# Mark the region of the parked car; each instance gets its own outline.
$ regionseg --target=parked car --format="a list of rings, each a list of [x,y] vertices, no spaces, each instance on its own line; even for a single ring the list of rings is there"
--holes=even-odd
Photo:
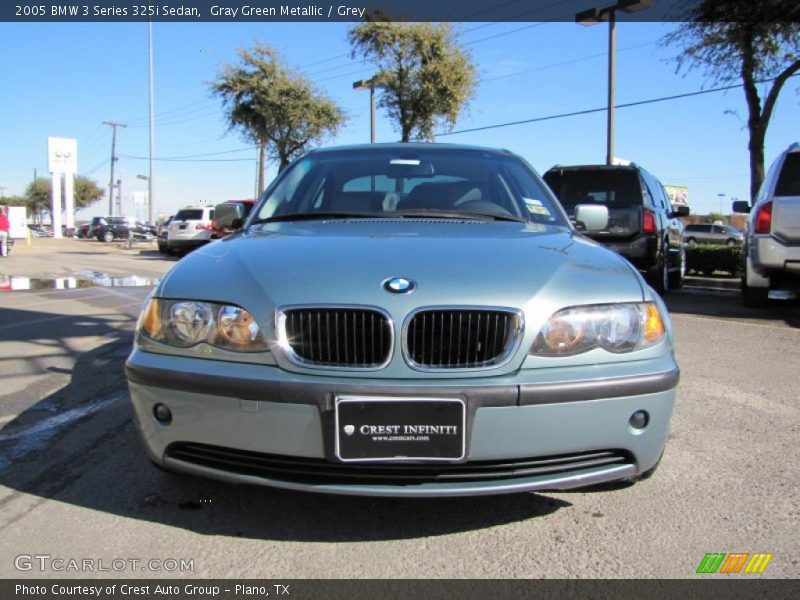
[[[214,210],[215,214],[215,219],[212,223],[213,229],[211,239],[220,239],[234,232],[235,227],[223,227],[218,222],[219,217],[224,215],[228,222],[232,223],[237,220],[243,222],[252,210],[255,205],[255,200],[229,200],[215,206]]]
[[[168,228],[166,247],[167,253],[185,253],[210,242],[213,231],[212,223],[214,216],[213,206],[196,206],[181,209],[174,216]]]
[[[29,225],[28,227],[33,237],[52,237],[53,234],[51,229],[46,226],[42,225]]]
[[[86,238],[90,237],[91,222],[79,225],[76,229],[76,237],[81,238]]]
[[[668,313],[661,299],[623,257],[580,234],[540,177],[524,160],[507,151],[449,145],[404,143],[363,145],[311,151],[285,168],[262,196],[240,231],[186,256],[157,286],[143,308],[126,369],[137,426],[152,461],[162,468],[229,481],[317,492],[382,496],[452,496],[570,488],[614,480],[635,480],[654,472],[666,442],[679,374]],[[607,229],[608,208],[597,203],[574,207],[575,215],[589,233]]]
[[[690,214],[687,206],[672,207],[660,181],[639,165],[632,164],[625,165],[554,166],[544,175],[544,179],[555,193],[573,220],[575,207],[582,204],[607,206],[609,213],[608,227],[603,230],[586,233],[589,237],[617,251],[645,274],[649,283],[660,293],[682,286],[686,268],[686,258],[684,244],[684,227],[678,217]]]
[[[87,233],[87,237],[97,238],[99,229],[103,226],[108,224],[108,222],[112,217],[108,216],[104,217],[97,216],[92,218],[91,222],[89,224],[89,228]]]
[[[151,238],[155,236],[155,229],[152,225],[138,221],[130,217],[106,217],[97,227],[94,234],[97,239],[108,243],[118,239],[128,239],[131,232],[135,238]]]
[[[743,233],[737,229],[729,225],[711,224],[690,224],[685,227],[685,238],[687,244],[722,244],[730,246],[741,245],[744,239]]]
[[[734,212],[750,212],[745,231],[745,263],[742,284],[743,301],[746,306],[758,307],[766,304],[770,290],[779,290],[796,294],[800,292],[800,145],[796,142],[791,145],[774,160],[759,191],[752,209],[746,201],[733,202]]]
[[[172,214],[162,222],[157,228],[157,241],[158,249],[162,254],[166,254],[170,253],[167,247],[167,239],[168,229],[171,222],[173,218]]]

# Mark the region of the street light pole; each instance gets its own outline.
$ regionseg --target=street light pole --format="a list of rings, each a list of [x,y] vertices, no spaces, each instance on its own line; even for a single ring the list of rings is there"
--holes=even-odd
[[[376,115],[375,92],[374,80],[360,80],[353,83],[353,89],[363,90],[364,89],[369,89],[370,93],[370,143],[375,143],[376,139]]]
[[[607,123],[606,165],[612,165],[614,156],[615,106],[615,82],[616,11],[621,10],[627,13],[636,12],[650,7],[653,0],[619,0],[616,4],[604,7],[594,7],[576,14],[575,21],[581,25],[590,26],[606,20],[609,24],[608,47],[608,90]]]
[[[606,164],[613,165],[614,149],[614,130],[615,125],[614,121],[615,95],[615,36],[616,10],[612,9],[609,13],[608,20],[609,27],[608,34],[608,100],[607,123],[607,141]]]
[[[719,193],[717,194],[720,200],[720,204],[719,213],[721,215],[723,215],[723,205],[724,199],[726,195],[725,193]]]

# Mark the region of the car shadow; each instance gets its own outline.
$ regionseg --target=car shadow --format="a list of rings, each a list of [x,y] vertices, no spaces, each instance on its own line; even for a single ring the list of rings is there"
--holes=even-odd
[[[166,260],[176,262],[181,258],[180,256],[173,254],[172,255],[166,254],[154,249],[141,249],[138,254],[138,258],[145,260]]]
[[[698,288],[685,288],[668,293],[663,299],[671,313],[741,320],[759,323],[783,324],[795,328],[800,328],[800,299],[790,300],[769,300],[766,306],[762,308],[753,308],[745,307],[742,302],[741,293],[737,290],[717,290]]]
[[[546,516],[572,504],[545,494],[526,493],[485,497],[431,499],[406,499],[349,497],[282,491],[258,486],[236,485],[163,472],[150,463],[141,444],[134,424],[123,372],[125,358],[129,351],[132,335],[94,317],[84,317],[58,331],[63,340],[84,336],[106,336],[109,341],[87,352],[75,354],[72,369],[60,368],[50,372],[69,375],[68,384],[28,407],[0,430],[0,485],[17,492],[101,512],[179,528],[202,534],[286,541],[343,542],[409,539],[482,529]],[[15,499],[27,497],[17,495],[0,500],[13,515]],[[13,336],[6,335],[2,341],[13,342]]]

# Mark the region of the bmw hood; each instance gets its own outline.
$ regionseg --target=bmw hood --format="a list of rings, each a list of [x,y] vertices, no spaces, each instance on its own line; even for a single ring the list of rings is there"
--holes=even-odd
[[[206,246],[182,259],[164,279],[156,295],[173,298],[187,298],[237,303],[251,310],[253,302],[266,307],[306,304],[372,305],[402,312],[421,306],[448,305],[527,307],[533,304],[540,310],[585,303],[640,301],[644,297],[640,278],[626,261],[610,250],[563,228],[512,222],[478,221],[425,221],[406,219],[388,220],[289,222],[260,226]],[[411,293],[392,293],[383,286],[388,279],[399,276],[414,283]]]

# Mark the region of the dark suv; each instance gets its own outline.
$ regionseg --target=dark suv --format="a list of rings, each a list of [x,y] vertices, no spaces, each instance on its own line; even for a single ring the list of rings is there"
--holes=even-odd
[[[116,239],[127,239],[131,231],[135,238],[155,237],[156,231],[154,227],[148,224],[137,221],[129,217],[106,217],[101,219],[96,228],[92,229],[92,234],[100,241],[110,242]]]
[[[645,274],[650,285],[660,293],[682,286],[686,266],[683,223],[676,217],[689,215],[688,207],[682,206],[673,209],[661,182],[643,168],[632,163],[627,165],[554,166],[543,177],[560,200],[565,209],[573,220],[576,205],[605,205],[610,213],[606,229],[586,235],[620,253]]]

